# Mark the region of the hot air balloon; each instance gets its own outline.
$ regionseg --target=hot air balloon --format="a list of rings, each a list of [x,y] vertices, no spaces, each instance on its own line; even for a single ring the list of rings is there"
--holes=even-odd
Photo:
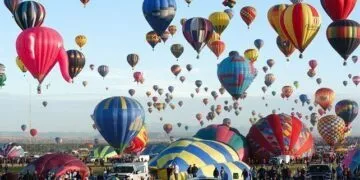
[[[35,129],[30,129],[30,135],[33,137],[35,137],[38,133],[39,132]]]
[[[133,74],[134,82],[143,84],[144,80],[144,76],[142,72],[134,72]]]
[[[256,39],[254,42],[255,47],[259,50],[263,47],[264,43],[265,42],[261,39]]]
[[[186,69],[190,72],[192,69],[192,65],[191,64],[187,64],[186,67]]]
[[[177,7],[176,6],[176,1],[174,0],[144,0],[142,10],[143,8],[143,13],[146,19],[152,28],[158,35],[162,35],[168,27],[175,16]]]
[[[85,88],[88,84],[88,82],[87,81],[83,81],[82,83]]]
[[[256,9],[254,7],[248,6],[246,6],[242,8],[240,12],[240,15],[244,22],[247,24],[248,28],[250,28],[251,23],[255,20],[256,16]]]
[[[348,85],[348,81],[343,81],[343,85],[346,87]]]
[[[281,24],[281,28],[285,35],[300,52],[303,53],[308,46],[315,37],[318,32],[320,28],[321,23],[321,19],[320,15],[315,8],[308,4],[302,3],[298,3],[286,8],[286,9],[281,17],[280,24]],[[302,58],[302,54],[300,54],[300,58]]]
[[[342,58],[346,61],[348,58],[360,44],[360,33],[354,33],[356,32],[360,32],[360,26],[356,21],[350,20],[339,20],[332,23],[328,26],[327,33],[327,37],[329,42],[334,49],[339,53]]]
[[[213,33],[213,27],[212,23],[208,20],[203,18],[197,17],[187,20],[183,26],[183,34],[185,38],[198,54],[197,58],[199,58],[199,55],[204,46],[207,44],[211,37]]]
[[[262,68],[264,72],[264,73],[268,73],[267,72],[269,68],[267,66],[263,66],[263,68]]]
[[[343,101],[339,101],[335,106],[335,111],[337,116],[341,117],[344,121],[346,126],[348,127],[357,116],[358,115],[359,107],[357,102],[350,100],[341,100]]]
[[[297,90],[299,87],[299,82],[298,81],[294,81],[293,85],[294,85]]]
[[[316,81],[319,86],[322,82],[322,79],[321,78],[317,78]]]
[[[311,78],[315,76],[316,75],[316,71],[313,69],[309,69],[307,73],[307,75]]]
[[[257,74],[257,71],[251,63],[242,57],[236,52],[232,52],[231,56],[230,56],[222,61],[218,66],[218,68],[217,72],[219,80],[223,87],[231,94],[233,98],[238,99],[239,99],[241,95],[245,92],[255,78]]]
[[[106,77],[109,72],[109,67],[106,65],[102,65],[98,67],[98,72],[104,79]]]
[[[210,49],[215,55],[219,60],[219,56],[225,51],[225,43],[223,41],[219,40],[215,40],[208,44],[208,46]]]
[[[130,96],[133,96],[134,95],[136,91],[133,89],[129,89],[128,92]]]
[[[271,74],[266,74],[265,78],[265,82],[264,82],[267,87],[271,86],[275,81],[276,79],[275,75],[270,73]]]
[[[48,104],[48,102],[47,101],[43,101],[42,104],[45,108]]]
[[[229,16],[230,20],[233,18],[234,14],[232,9],[225,9],[224,12]]]
[[[24,123],[22,126],[21,124],[21,129],[22,131],[26,131],[27,127]]]
[[[85,35],[79,35],[75,37],[75,41],[76,43],[80,48],[81,49],[82,49],[83,45],[84,47],[87,42],[87,39]]]
[[[311,157],[314,152],[314,141],[313,137],[311,133],[304,123],[295,117],[284,114],[272,114],[259,120],[251,127],[247,136],[247,139],[251,149],[252,157],[258,160],[269,159],[269,158],[284,155],[289,155],[293,157]]]
[[[95,67],[95,65],[94,64],[90,64],[89,67],[91,71],[93,71]]]
[[[360,82],[360,76],[353,76],[352,79],[353,82],[357,87]]]
[[[20,58],[18,57],[16,57],[16,63],[18,67],[21,71],[22,72],[24,73],[27,72],[27,69]]]
[[[178,61],[178,58],[182,55],[184,51],[184,47],[180,44],[173,44],[170,49],[172,53],[177,59]]]
[[[133,71],[135,67],[138,63],[140,58],[139,59],[139,55],[135,54],[131,54],[127,55],[127,60],[128,64],[132,67]]]
[[[39,27],[42,25],[45,18],[46,12],[44,6],[38,2],[34,1],[25,1],[23,2],[19,3],[14,12],[14,18],[19,27],[23,30],[30,28]]]
[[[322,0],[320,1],[322,6],[331,19],[334,21],[340,20],[347,19],[349,15],[350,15],[356,4],[357,0]]]
[[[16,7],[24,0],[4,0],[4,3],[5,5],[12,14],[14,14]]]
[[[84,6],[84,8],[85,8],[87,4],[88,4],[90,0],[80,0],[81,2]]]
[[[326,88],[321,88],[317,90],[315,94],[315,103],[320,105],[322,108],[322,109],[326,111],[333,103],[335,98],[335,93],[332,89]]]
[[[267,64],[271,69],[275,63],[275,60],[271,59],[268,59],[267,62]]]
[[[293,88],[290,86],[284,86],[282,89],[282,93],[284,96],[284,97],[288,98],[292,95],[293,91]]]
[[[172,125],[170,124],[164,124],[163,126],[163,130],[168,134],[170,134],[172,130]]]
[[[183,76],[179,76],[181,77],[179,78],[182,83],[187,79]]]
[[[170,36],[171,35],[169,31],[165,31],[160,37],[161,39],[164,43],[164,45],[169,38]]]
[[[82,70],[85,65],[85,57],[83,53],[79,51],[75,50],[68,50],[67,52],[69,64],[69,74],[71,78],[75,78]]]
[[[196,87],[200,88],[202,85],[202,81],[200,80],[196,80],[195,83]]]
[[[282,29],[281,28],[280,19],[281,21],[281,16],[287,7],[289,7],[289,5],[285,4],[279,4],[270,8],[267,14],[268,20],[270,24],[272,27],[281,38],[282,39],[287,39]],[[279,43],[278,44],[279,46]]]
[[[333,146],[341,142],[344,138],[345,126],[345,122],[339,117],[335,115],[328,115],[323,117],[318,121],[317,128],[319,132],[319,133],[323,139],[328,145]]]
[[[306,105],[305,104],[309,99],[307,95],[305,94],[301,94],[299,97],[300,101],[302,102],[302,106]]]
[[[318,64],[316,60],[310,60],[309,63],[310,68],[314,70],[315,70]]]
[[[244,53],[245,58],[249,59],[251,63],[255,63],[253,62],[257,61],[259,54],[259,52],[255,49],[247,49]]]
[[[151,31],[147,33],[146,36],[146,40],[152,48],[154,52],[155,45],[156,46],[159,42],[160,44],[161,39],[160,41],[160,37],[155,31]]]
[[[173,36],[173,34],[174,36],[177,31],[177,27],[174,25],[170,25],[168,28],[169,33]]]
[[[199,121],[203,120],[202,119],[202,115],[203,114],[200,113],[196,114],[196,119]]]
[[[215,12],[211,14],[208,19],[212,24],[215,32],[219,34],[221,37],[222,32],[226,29],[230,21],[230,18],[227,13],[223,12]]]
[[[171,67],[171,71],[177,78],[178,74],[180,74],[181,70],[181,67],[178,65],[174,65]]]
[[[33,76],[39,83],[38,92],[41,93],[40,85],[57,62],[59,63],[61,72],[63,77],[67,82],[71,82],[71,78],[68,71],[68,58],[65,50],[63,46],[63,40],[60,34],[56,31],[50,28],[44,27],[37,27],[24,30],[18,37],[16,42],[16,46],[17,52],[20,58],[26,67]]]
[[[59,137],[57,137],[56,136],[55,141],[57,144],[61,144],[63,141],[63,139]]]
[[[140,131],[134,139],[130,142],[128,146],[124,151],[125,153],[132,154],[136,154],[140,153],[145,149],[147,144],[148,144],[149,139],[147,130],[145,126],[143,126]]]
[[[289,60],[289,58],[295,50],[295,46],[288,40],[287,39],[283,40],[279,35],[277,38],[277,45],[280,50],[285,56],[287,59],[288,62]]]
[[[110,145],[115,148],[118,154],[121,154],[133,138],[136,137],[139,132],[143,126],[145,119],[145,113],[143,108],[139,102],[131,98],[120,96],[122,97],[113,97],[102,100],[96,107],[94,111],[94,121],[99,132]]]

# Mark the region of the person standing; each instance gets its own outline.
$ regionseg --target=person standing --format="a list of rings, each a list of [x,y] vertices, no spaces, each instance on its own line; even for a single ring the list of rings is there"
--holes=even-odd
[[[213,170],[213,175],[215,179],[218,179],[219,177],[219,172],[217,168],[215,166],[214,172]]]
[[[242,175],[244,179],[245,180],[248,178],[249,174],[247,170],[248,169],[244,169],[242,173]]]
[[[339,163],[338,166],[336,168],[336,176],[338,180],[342,180],[343,178],[343,169]]]
[[[225,178],[225,174],[224,167],[221,167],[220,174],[220,178],[223,179]]]
[[[259,180],[265,180],[266,176],[265,178],[266,171],[264,167],[264,166],[263,164],[259,170],[258,169],[258,174]]]
[[[187,170],[188,177],[189,179],[192,178],[192,168],[191,164],[190,164]]]
[[[174,170],[175,180],[178,180],[179,176],[179,167],[175,162],[174,166]]]
[[[197,176],[198,169],[196,165],[194,164],[193,163],[192,172],[193,178],[196,178]]]

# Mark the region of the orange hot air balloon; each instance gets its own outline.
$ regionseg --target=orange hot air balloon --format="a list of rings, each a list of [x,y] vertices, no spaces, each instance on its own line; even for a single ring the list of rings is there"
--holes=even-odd
[[[335,99],[335,93],[332,89],[328,88],[321,88],[317,90],[315,94],[315,103],[320,105],[325,111],[330,108],[333,103]]]
[[[247,24],[248,28],[249,29],[252,22],[255,20],[256,16],[256,9],[254,7],[248,6],[246,6],[242,8],[240,12],[240,15],[244,22]]]
[[[210,49],[214,54],[215,54],[218,59],[219,59],[219,56],[224,52],[225,48],[225,44],[224,42],[220,40],[217,40],[212,42],[208,45]]]
[[[279,4],[270,8],[267,15],[268,19],[269,22],[272,27],[276,32],[282,39],[286,39],[286,36],[285,36],[283,31],[282,31],[280,22],[282,13],[284,12],[289,5],[285,4]]]
[[[320,28],[321,24],[321,19],[320,15],[314,7],[308,4],[304,3],[298,3],[288,7],[284,12],[281,17],[281,28],[285,35],[292,43],[301,53],[299,58],[302,58],[302,54],[317,34]]]
[[[290,86],[284,86],[282,89],[282,93],[284,96],[284,97],[288,98],[292,95],[293,91],[293,88]]]

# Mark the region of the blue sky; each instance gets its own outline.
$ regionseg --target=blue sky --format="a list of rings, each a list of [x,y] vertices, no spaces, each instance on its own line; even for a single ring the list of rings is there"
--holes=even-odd
[[[40,95],[35,94],[37,82],[27,73],[25,78],[17,68],[15,62],[16,53],[15,42],[20,30],[7,10],[4,6],[0,7],[2,27],[0,31],[0,62],[6,65],[6,71],[8,78],[6,85],[0,91],[0,110],[2,124],[0,131],[19,131],[21,124],[26,123],[29,117],[27,113],[30,81],[32,97],[32,126],[42,131],[88,132],[92,131],[90,115],[98,102],[102,99],[110,96],[121,95],[128,96],[127,90],[133,87],[136,91],[135,98],[144,104],[149,100],[145,96],[145,92],[151,89],[152,85],[156,84],[165,89],[170,85],[175,86],[174,103],[180,100],[186,101],[184,106],[173,111],[169,109],[162,113],[147,114],[146,120],[152,131],[161,131],[161,123],[171,123],[175,124],[180,121],[191,126],[198,127],[195,117],[196,113],[201,112],[205,116],[211,106],[205,107],[200,100],[205,96],[210,99],[210,90],[217,90],[220,86],[216,73],[217,65],[220,61],[205,47],[202,53],[200,59],[196,59],[196,53],[182,36],[180,18],[203,17],[207,18],[212,12],[225,10],[221,0],[202,1],[194,0],[189,8],[183,0],[177,0],[177,13],[173,22],[178,28],[178,32],[164,44],[159,44],[153,52],[150,46],[146,43],[145,34],[151,29],[142,14],[142,1],[132,1],[127,3],[119,0],[98,1],[92,0],[85,9],[80,2],[75,0],[57,1],[41,0],[46,9],[47,14],[44,25],[58,30],[63,36],[66,49],[73,49],[77,47],[74,41],[76,35],[83,34],[87,36],[88,44],[82,49],[87,59],[86,67],[76,79],[74,84],[67,84],[62,78],[56,65],[43,84],[51,83],[51,87]],[[248,48],[254,48],[253,41],[259,38],[265,40],[265,46],[261,49],[259,58],[256,64],[259,74],[247,92],[250,98],[240,103],[243,108],[240,116],[236,117],[232,113],[228,114],[224,113],[216,119],[216,123],[221,122],[223,118],[228,117],[232,119],[234,126],[240,128],[245,135],[250,125],[248,120],[253,109],[264,115],[271,113],[272,109],[281,108],[283,112],[291,113],[290,108],[294,107],[305,115],[310,114],[306,109],[292,103],[299,94],[305,93],[312,97],[314,92],[321,87],[332,87],[339,96],[338,100],[345,98],[359,100],[358,90],[347,77],[348,73],[358,76],[360,64],[353,64],[350,59],[347,67],[342,66],[343,59],[332,49],[326,38],[326,28],[332,22],[322,8],[319,1],[306,1],[313,5],[322,16],[322,26],[317,36],[304,53],[304,59],[299,59],[296,51],[292,56],[290,62],[286,62],[284,57],[276,46],[276,34],[267,21],[267,10],[275,4],[291,2],[284,0],[259,1],[247,0],[239,0],[234,9],[234,17],[222,36],[222,40],[226,42],[226,51],[220,59],[224,59],[230,50],[236,50],[241,53]],[[261,69],[270,57],[277,62],[270,72],[276,75],[276,81],[268,91],[266,98],[270,108],[264,108],[265,101],[261,100],[262,93],[261,88],[264,84],[264,74]],[[132,71],[125,58],[130,53],[136,53],[140,55],[140,62],[136,67],[136,71],[142,71],[145,75],[145,83],[141,86],[133,82]],[[257,16],[249,31],[239,15],[240,9],[248,5],[254,6],[257,10]],[[279,97],[281,89],[284,85],[291,85],[296,80],[300,82],[300,87],[288,101],[284,101]],[[104,64],[110,66],[110,73],[104,80],[94,71],[90,71],[88,67],[91,64],[100,65]],[[170,51],[170,45],[178,42],[185,46],[185,51],[177,63]],[[171,74],[170,67],[174,64],[179,64],[184,70],[180,73],[188,79],[183,84]],[[194,93],[195,85],[195,80],[203,80],[203,87],[209,87],[209,93],[202,92],[194,99],[190,99],[190,93]],[[306,74],[309,68],[308,63],[309,59],[316,59],[319,65],[316,78],[310,79]],[[358,4],[349,18],[360,22],[360,9]],[[228,95],[215,102],[211,100],[210,104],[223,104],[224,99],[231,100]],[[186,64],[192,64],[194,68],[192,72],[188,73],[185,68]],[[315,81],[317,77],[321,77],[323,81],[322,85],[318,86]],[[47,108],[43,108],[41,104],[42,100],[47,100],[49,104]],[[89,82],[88,87],[83,88],[81,83],[84,79]],[[346,88],[342,85],[342,80],[348,80],[350,84]],[[270,94],[273,89],[279,94],[274,99]],[[353,127],[360,127],[360,122],[355,120]],[[160,122],[158,117],[163,117],[164,121]],[[109,91],[105,91],[105,87],[110,87]],[[360,54],[359,49],[353,54]]]

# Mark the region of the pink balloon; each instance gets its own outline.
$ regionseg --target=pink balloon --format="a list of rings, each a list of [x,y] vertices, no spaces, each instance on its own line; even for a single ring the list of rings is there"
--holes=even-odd
[[[65,50],[63,44],[63,40],[61,36],[58,32],[53,29],[46,27],[36,27],[27,29],[20,33],[17,39],[16,43],[16,47],[18,55],[26,67],[35,79],[41,84],[51,70],[55,65],[58,61],[60,68],[61,72],[64,79],[68,82],[72,81],[68,71],[68,58]]]
[[[133,75],[134,79],[135,82],[140,83],[138,82],[142,83],[144,80],[143,73],[139,72],[135,72]]]

